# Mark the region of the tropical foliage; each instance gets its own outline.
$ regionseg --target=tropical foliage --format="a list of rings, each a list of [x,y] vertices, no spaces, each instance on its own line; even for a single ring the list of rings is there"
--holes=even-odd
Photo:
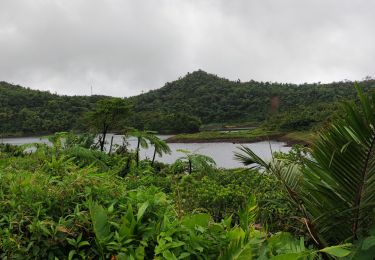
[[[320,137],[311,150],[310,156],[306,157],[301,163],[291,162],[286,163],[282,158],[274,158],[270,163],[266,163],[247,147],[240,147],[241,153],[236,153],[236,158],[245,164],[254,167],[260,167],[277,178],[286,190],[292,205],[299,209],[301,216],[301,221],[305,223],[306,230],[317,247],[323,248],[329,244],[347,241],[355,243],[368,236],[373,236],[371,229],[375,224],[375,190],[375,158],[374,154],[375,132],[375,96],[363,95],[362,91],[357,87],[358,94],[360,101],[360,109],[353,103],[344,103],[345,116],[338,120],[326,131],[321,133]],[[367,254],[374,256],[374,244],[370,243]],[[365,241],[371,241],[368,237]]]
[[[232,81],[198,70],[174,81],[166,83],[162,88],[126,99],[133,109],[126,121],[126,125],[142,130],[150,130],[167,133],[191,133],[199,131],[201,125],[214,124],[223,128],[229,124],[247,123],[252,126],[262,125],[272,130],[292,131],[297,130],[310,130],[326,124],[336,117],[339,107],[338,102],[344,100],[354,100],[356,95],[351,82],[336,82],[328,84],[301,84],[301,85],[251,81],[247,82]],[[59,96],[48,92],[36,91],[9,84],[5,82],[0,82],[0,134],[31,134],[75,130],[86,131],[87,125],[83,116],[87,111],[95,112],[95,103],[101,100],[111,98],[100,96]],[[374,80],[366,79],[359,83],[366,93],[373,90]]]
[[[107,134],[111,131],[117,130],[123,128],[123,122],[128,114],[130,109],[130,108],[124,100],[120,99],[110,98],[112,99],[103,99],[97,102],[94,110],[86,113],[85,115],[85,119],[94,132],[99,132],[98,143],[101,151],[104,151],[105,147],[106,139]]]
[[[277,232],[270,234],[256,225],[260,210],[254,195],[244,196],[237,209],[233,208],[233,212],[223,212],[223,218],[215,220],[208,212],[194,212],[181,202],[191,191],[184,190],[182,181],[171,173],[164,176],[153,171],[149,164],[139,165],[143,168],[142,175],[131,174],[124,179],[117,175],[122,159],[117,157],[104,160],[108,170],[99,170],[95,165],[77,160],[68,148],[62,148],[39,146],[33,154],[10,155],[2,149],[0,162],[1,176],[1,188],[0,207],[3,214],[0,220],[0,253],[2,258],[15,259],[150,259],[253,259],[260,258],[267,259],[272,257],[291,254],[297,257],[312,256],[319,254],[319,250],[306,247],[303,240],[285,232]],[[350,253],[348,245],[341,245],[338,252],[332,251],[332,255],[346,255]],[[161,180],[167,180],[170,189],[164,189],[165,185]],[[86,150],[91,156],[96,158],[96,153],[91,150]],[[233,202],[227,198],[227,206]],[[220,204],[225,203],[225,199],[221,199]]]
[[[91,134],[76,135],[70,132],[60,132],[48,137],[49,143],[18,146],[0,144],[0,256],[4,259],[354,259],[373,259],[375,255],[374,181],[375,95],[365,95],[358,89],[359,103],[346,103],[343,115],[321,134],[312,148],[296,147],[289,153],[275,153],[271,162],[264,161],[245,145],[234,156],[248,167],[239,169],[218,169],[212,158],[189,151],[181,151],[185,155],[170,165],[140,158],[139,151],[144,147],[152,145],[162,153],[168,152],[167,145],[155,137],[152,132],[132,129],[128,134],[137,138],[138,144],[135,150],[117,146],[110,154],[95,146],[96,136]]]

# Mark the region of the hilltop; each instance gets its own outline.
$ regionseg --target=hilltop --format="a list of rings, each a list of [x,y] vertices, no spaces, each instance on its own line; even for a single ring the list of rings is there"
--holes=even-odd
[[[159,129],[163,128],[164,114],[184,113],[197,118],[204,124],[216,124],[220,125],[243,124],[252,126],[265,125],[272,128],[278,128],[286,130],[307,130],[319,126],[331,118],[338,107],[339,102],[345,100],[352,100],[356,98],[356,93],[353,82],[336,82],[328,84],[292,84],[251,81],[247,82],[233,81],[199,70],[188,74],[184,77],[172,82],[166,83],[164,87],[129,99],[133,102],[137,116],[139,128]],[[375,84],[375,80],[366,80],[358,83],[365,91],[369,91]]]

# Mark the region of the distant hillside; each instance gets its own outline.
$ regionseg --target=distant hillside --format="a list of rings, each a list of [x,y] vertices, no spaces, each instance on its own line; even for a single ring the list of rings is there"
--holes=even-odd
[[[247,82],[231,81],[199,70],[175,81],[166,83],[164,87],[128,99],[133,106],[133,112],[127,124],[142,129],[176,133],[183,132],[193,132],[198,130],[201,123],[206,124],[231,124],[246,123],[252,125],[262,125],[273,129],[302,130],[320,126],[335,114],[339,101],[356,98],[353,82],[339,82],[327,84],[287,84],[251,81]],[[25,134],[32,134],[49,133],[74,129],[83,129],[81,115],[94,107],[96,101],[103,96],[61,96],[52,94],[48,92],[32,90],[0,81],[0,134],[18,133]],[[366,80],[359,83],[365,91],[371,90],[375,85],[375,80]]]
[[[130,98],[134,105],[138,120],[138,126],[153,129],[159,129],[163,127],[163,114],[185,113],[198,118],[205,124],[218,123],[230,123],[251,122],[255,124],[265,124],[273,128],[294,129],[307,129],[318,125],[329,119],[337,109],[338,101],[357,98],[353,82],[338,82],[327,84],[303,84],[299,85],[252,81],[248,82],[231,81],[200,70],[189,74],[181,79],[168,83],[163,87],[135,97]],[[375,80],[367,80],[359,83],[366,92],[375,85]]]
[[[98,96],[87,97],[85,96],[61,96],[53,94],[49,92],[33,90],[4,82],[0,82],[0,134],[29,134],[52,133],[58,131],[62,131],[82,128],[82,124],[80,116],[84,112],[92,109],[97,100],[102,97]]]

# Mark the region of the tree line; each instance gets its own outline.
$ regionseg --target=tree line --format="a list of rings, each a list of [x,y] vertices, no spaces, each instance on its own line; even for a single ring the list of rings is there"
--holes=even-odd
[[[131,108],[131,112],[126,118],[128,126],[143,130],[151,130],[163,133],[188,133],[198,131],[202,124],[231,124],[247,122],[256,125],[263,125],[272,129],[285,130],[307,130],[320,127],[339,115],[339,103],[344,100],[356,100],[356,95],[351,82],[344,81],[327,84],[286,84],[271,82],[263,82],[251,81],[247,82],[231,81],[199,70],[175,81],[166,83],[162,88],[136,96],[124,99]],[[87,131],[84,114],[94,110],[98,101],[111,98],[104,96],[61,96],[43,91],[32,90],[0,81],[0,133],[4,135],[9,134],[40,134],[71,130]],[[358,83],[365,93],[372,91],[375,81],[371,79],[366,79]]]

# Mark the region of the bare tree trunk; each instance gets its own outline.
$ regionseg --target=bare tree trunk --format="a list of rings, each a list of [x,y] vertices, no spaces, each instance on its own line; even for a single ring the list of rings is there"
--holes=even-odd
[[[152,161],[151,166],[153,166],[155,160],[156,154],[156,147],[155,147]]]
[[[100,147],[101,151],[104,151],[104,148],[106,136],[108,130],[108,126],[106,125],[103,126],[102,138],[100,140]]]
[[[108,154],[111,154],[112,150],[114,136],[112,134],[110,146]]]
[[[131,159],[130,154],[125,165],[122,170],[121,170],[119,175],[124,178],[129,172],[130,170]]]
[[[138,168],[139,164],[139,157],[140,143],[140,137],[138,137],[138,140],[136,154],[136,165]]]

